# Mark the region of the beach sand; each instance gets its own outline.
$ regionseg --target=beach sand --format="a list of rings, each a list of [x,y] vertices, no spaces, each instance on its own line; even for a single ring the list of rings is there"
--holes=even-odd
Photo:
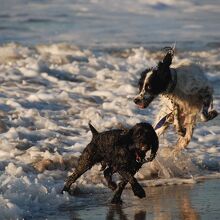
[[[213,180],[209,180],[203,181],[197,184],[174,185],[170,186],[149,187],[145,188],[147,197],[143,199],[139,199],[135,197],[130,189],[126,189],[123,194],[123,205],[110,205],[109,200],[111,196],[111,193],[99,194],[85,194],[74,198],[74,202],[62,205],[58,208],[63,219],[81,219],[85,220],[112,219],[120,219],[127,220],[125,219],[144,220],[173,220],[177,219],[186,220],[196,220],[201,219],[206,220],[214,220],[220,219],[220,207],[219,203],[220,199],[220,179],[215,179]],[[51,215],[51,219],[55,219]],[[61,216],[57,216],[58,220]],[[49,215],[47,219],[50,219]]]

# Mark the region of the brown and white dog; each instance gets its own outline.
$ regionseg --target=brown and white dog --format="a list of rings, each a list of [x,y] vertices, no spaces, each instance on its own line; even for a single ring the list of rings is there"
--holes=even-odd
[[[139,94],[135,97],[134,102],[141,108],[146,108],[158,95],[162,95],[162,100],[165,103],[162,108],[157,117],[155,128],[158,135],[161,135],[168,128],[170,124],[173,124],[178,135],[178,140],[176,144],[175,150],[178,150],[186,148],[192,137],[197,117],[200,113],[202,121],[207,121],[214,118],[219,114],[213,108],[213,88],[209,83],[202,69],[197,65],[188,61],[184,61],[175,67],[171,67],[172,61],[174,54],[174,48],[166,47],[166,54],[161,62],[159,62],[156,68],[147,69],[142,72],[139,82]]]

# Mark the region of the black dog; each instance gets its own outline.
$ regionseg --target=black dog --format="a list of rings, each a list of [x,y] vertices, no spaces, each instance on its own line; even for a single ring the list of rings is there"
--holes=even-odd
[[[94,165],[98,163],[102,164],[104,168],[104,177],[106,178],[108,185],[110,189],[115,190],[115,193],[111,202],[114,203],[121,203],[121,195],[123,190],[128,182],[130,183],[133,191],[135,195],[141,198],[145,197],[145,191],[137,181],[134,175],[141,167],[145,162],[151,161],[155,158],[159,143],[158,142],[158,138],[153,128],[150,124],[146,123],[139,123],[135,125],[135,126],[128,130],[122,130],[120,129],[107,131],[100,133],[90,124],[89,125],[93,135],[91,142],[87,145],[79,159],[78,165],[72,175],[68,177],[62,192],[65,191],[70,192],[71,185],[84,173],[88,170]],[[112,175],[117,172],[118,172],[122,178],[122,181],[117,186],[115,182],[112,181]],[[150,157],[144,160],[147,150],[151,150]]]

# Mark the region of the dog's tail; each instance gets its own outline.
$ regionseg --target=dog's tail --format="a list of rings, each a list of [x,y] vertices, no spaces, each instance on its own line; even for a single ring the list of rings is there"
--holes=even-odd
[[[89,124],[88,124],[93,136],[95,136],[99,133],[98,132],[91,123],[91,122],[90,120]]]
[[[174,56],[176,44],[175,42],[172,46],[164,47],[162,50],[166,52],[166,54],[163,59],[163,62],[162,63],[167,67],[168,67],[172,64],[172,60]]]

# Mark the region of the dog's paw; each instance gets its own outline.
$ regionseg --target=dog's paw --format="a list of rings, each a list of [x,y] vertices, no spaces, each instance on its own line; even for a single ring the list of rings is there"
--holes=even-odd
[[[70,192],[70,188],[66,186],[64,186],[61,192],[61,194],[64,194],[64,192],[68,192],[69,193]]]
[[[111,204],[117,205],[121,205],[123,203],[120,197],[113,197],[112,201],[111,199]]]
[[[206,122],[213,119],[218,116],[218,112],[216,110],[212,110],[208,112],[206,112],[204,111],[201,115],[201,120],[204,122]]]
[[[133,186],[132,185],[132,189],[134,193],[134,195],[140,198],[142,198],[146,197],[146,195],[144,190],[138,183],[136,184]]]
[[[115,191],[117,188],[117,184],[116,183],[112,181],[113,182],[109,182],[108,184],[108,187],[113,191]]]
[[[218,112],[215,110],[213,110],[209,112],[208,115],[208,120],[211,120],[218,116]]]

